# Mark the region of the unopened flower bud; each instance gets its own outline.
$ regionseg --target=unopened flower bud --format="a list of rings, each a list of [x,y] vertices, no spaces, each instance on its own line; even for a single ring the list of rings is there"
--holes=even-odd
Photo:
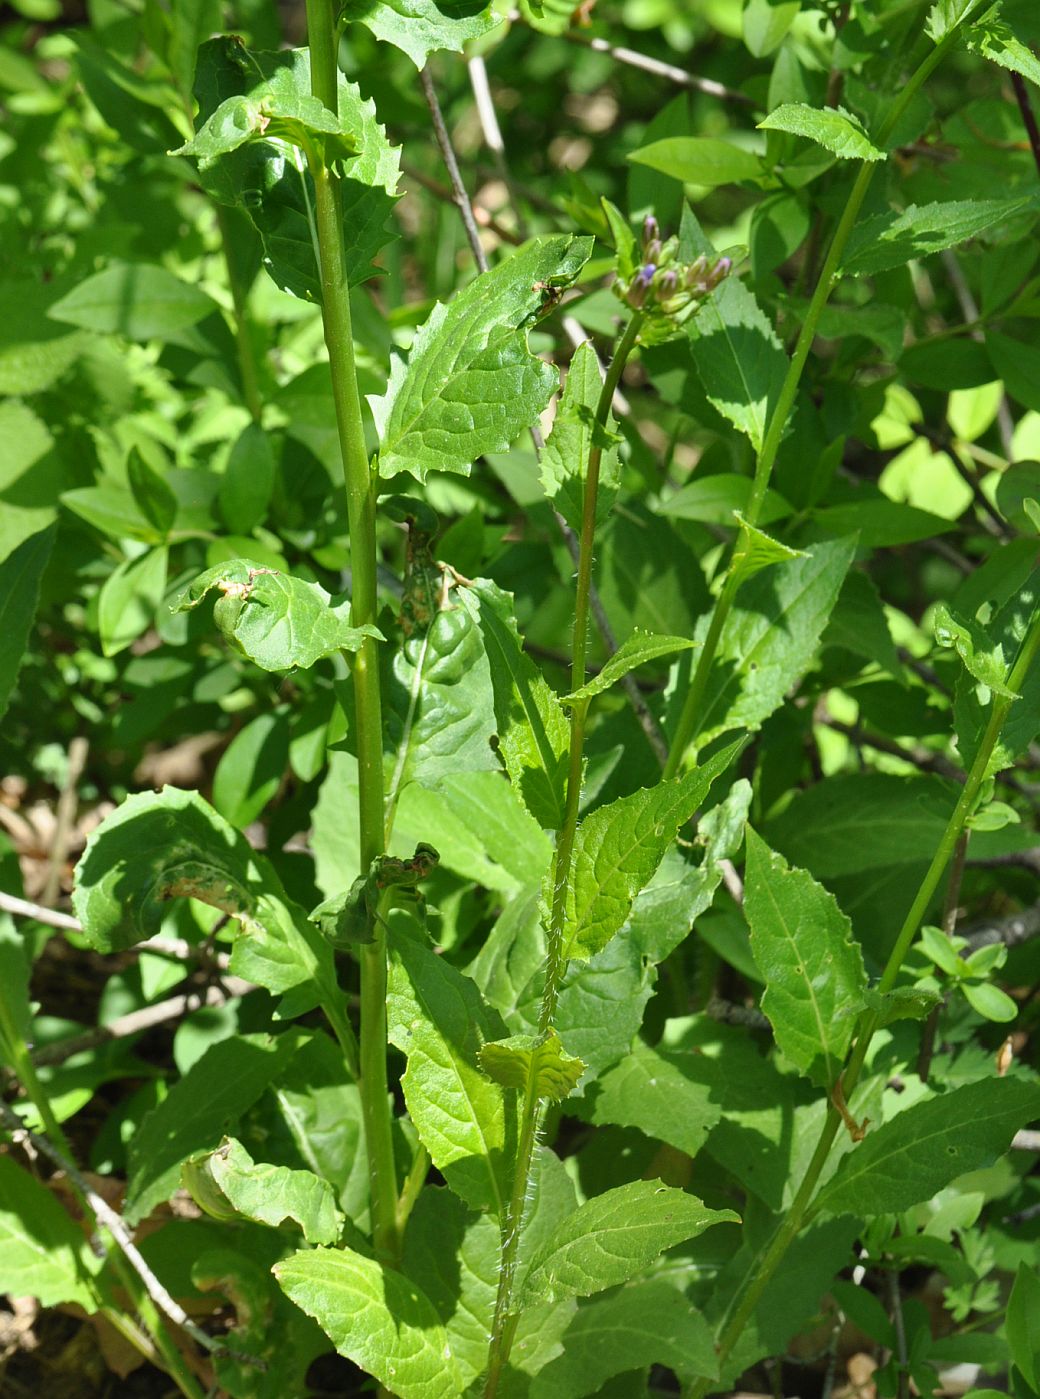
[[[658,298],[670,298],[676,291],[678,284],[678,277],[675,269],[669,269],[660,274],[657,285]]]
[[[656,218],[651,214],[647,214],[644,220],[643,227],[643,244],[645,249],[652,242],[659,239],[659,227]]]
[[[644,257],[647,262],[657,265],[661,262],[662,246],[660,239],[654,239],[645,245],[644,250]]]
[[[728,257],[723,257],[718,260],[709,275],[709,280],[711,288],[717,287],[729,274],[732,268],[732,260]]]

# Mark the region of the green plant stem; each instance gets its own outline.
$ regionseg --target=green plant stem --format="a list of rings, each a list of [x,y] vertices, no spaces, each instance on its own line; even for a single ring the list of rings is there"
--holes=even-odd
[[[513,1187],[502,1230],[502,1254],[484,1394],[486,1399],[494,1399],[503,1367],[507,1362],[519,1315],[514,1313],[514,1286],[524,1207],[528,1196],[541,1107],[536,1086],[536,1070],[533,1062],[523,1099]],[[624,329],[604,379],[595,412],[595,427],[585,475],[576,593],[571,672],[571,690],[578,690],[585,684],[588,646],[592,572],[603,435],[623,369],[635,345],[644,316],[636,311]],[[564,925],[582,783],[584,739],[588,702],[575,704],[571,711],[569,767],[564,817],[558,836],[553,869],[553,898],[547,935],[546,974],[539,1015],[539,1031],[544,1034],[551,1028],[567,959],[564,943]]]
[[[877,988],[883,994],[893,989],[900,970],[941,879],[953,855],[987,775],[990,761],[1013,700],[1008,697],[994,695],[992,711],[971,769],[932,860],[903,923]],[[819,1140],[794,1201],[763,1254],[754,1262],[749,1282],[720,1331],[716,1345],[719,1364],[723,1366],[743,1332],[774,1273],[811,1212],[817,1186],[843,1119],[831,1102]],[[875,1011],[863,1016],[840,1080],[847,1101],[852,1097],[880,1019]],[[1033,617],[1008,678],[1008,689],[1019,692],[1040,650],[1040,610]],[[685,1399],[701,1399],[712,1391],[712,1382],[704,1379],[694,1382]]]
[[[808,306],[787,371],[756,460],[752,489],[744,517],[752,527],[758,522],[779,449],[821,317],[838,276],[840,264],[878,164],[883,162],[863,161],[856,176]],[[739,588],[743,553],[739,544],[730,563],[681,711],[664,773],[666,780],[677,775],[687,750],[699,731],[702,702],[722,632]],[[899,93],[878,132],[877,144],[884,147],[913,97],[956,40],[956,28],[928,53]]]
[[[316,161],[312,167],[321,276],[323,320],[344,473],[351,551],[353,624],[359,626],[377,621],[376,501],[378,480],[367,453],[355,365],[348,282],[345,268],[339,179],[333,171]],[[386,1061],[386,1020],[387,956],[383,924],[376,920],[373,942],[360,948],[360,1089],[370,1176],[373,1240],[378,1254],[392,1261],[398,1256],[397,1197]],[[360,868],[365,871],[384,850],[384,806],[381,702],[377,642],[367,637],[352,663],[359,777]],[[306,0],[312,91],[333,113],[338,111],[337,38],[332,0]]]

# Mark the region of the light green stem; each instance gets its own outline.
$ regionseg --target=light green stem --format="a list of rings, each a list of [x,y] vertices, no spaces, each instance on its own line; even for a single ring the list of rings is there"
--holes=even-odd
[[[353,625],[375,624],[377,612],[376,533],[377,475],[368,457],[356,374],[348,282],[345,266],[339,178],[317,159],[311,168],[315,189],[315,213],[321,270],[322,310],[344,474],[351,549]],[[360,948],[360,1087],[370,1178],[373,1238],[378,1254],[393,1261],[398,1256],[397,1197],[386,1059],[386,1017],[387,957],[383,924],[376,920],[373,942]],[[384,808],[381,703],[377,643],[367,636],[352,662],[359,778],[360,869],[368,871],[373,860],[384,852]],[[312,93],[334,112],[338,112],[337,34],[332,0],[306,0]]]
[[[533,1061],[521,1108],[520,1129],[512,1194],[503,1223],[501,1264],[484,1394],[486,1399],[494,1399],[519,1318],[514,1312],[514,1285],[524,1207],[529,1191],[540,1109],[535,1080],[536,1069]],[[588,647],[592,572],[603,436],[622,371],[636,343],[644,316],[637,310],[625,327],[604,379],[595,412],[594,440],[590,450],[585,476],[577,580],[571,675],[572,692],[585,684]],[[564,815],[558,837],[553,869],[553,896],[547,935],[546,975],[539,1015],[539,1032],[550,1030],[567,961],[564,933],[567,894],[570,881],[582,783],[584,737],[588,703],[574,704],[571,713],[568,779]]]
[[[810,300],[784,380],[756,460],[752,489],[745,516],[750,525],[757,525],[786,425],[797,396],[803,371],[823,313],[838,276],[840,265],[876,168],[882,161],[862,161],[828,250],[827,256]],[[740,585],[739,576],[742,556],[738,545],[723,585],[682,708],[664,772],[666,780],[678,774],[687,750],[700,731],[702,703],[722,632]],[[877,144],[884,147],[912,99],[957,38],[954,29],[931,51],[900,91],[878,133]]]
[[[893,989],[903,963],[950,860],[988,774],[990,762],[1013,700],[1005,696],[993,696],[992,711],[971,769],[932,860],[903,923],[877,988],[883,994]],[[817,1186],[843,1119],[832,1101],[814,1154],[795,1198],[763,1254],[755,1261],[745,1288],[735,1296],[734,1305],[719,1333],[716,1349],[720,1365],[724,1365],[783,1258],[811,1212]],[[850,1098],[863,1068],[879,1020],[876,1011],[863,1018],[840,1080],[845,1097]],[[1008,678],[1008,689],[1019,693],[1040,649],[1040,612],[1035,614]],[[712,1391],[712,1381],[701,1379],[690,1388],[685,1399],[701,1399]]]

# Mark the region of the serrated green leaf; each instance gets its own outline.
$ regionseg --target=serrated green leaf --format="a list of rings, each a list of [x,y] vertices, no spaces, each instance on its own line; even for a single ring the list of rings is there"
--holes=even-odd
[[[594,1123],[634,1127],[694,1158],[722,1116],[723,1109],[717,1074],[703,1054],[652,1047],[637,1039],[630,1053],[600,1076],[589,1099],[588,1118]]]
[[[337,1208],[334,1191],[329,1182],[309,1171],[256,1162],[239,1141],[226,1136],[215,1149],[189,1158],[181,1167],[182,1182],[199,1206],[217,1218],[234,1218],[240,1216],[277,1228],[287,1220],[295,1221],[310,1244],[331,1244],[337,1241],[343,1225],[343,1216]]]
[[[771,1022],[779,1049],[801,1072],[823,1087],[830,1087],[838,1077],[855,1028],[855,1018],[864,1007],[867,982],[861,950],[852,937],[851,924],[834,899],[804,870],[792,869],[749,826],[746,838],[745,912],[750,928],[753,954],[767,985],[761,1007]]]
[[[267,671],[306,669],[338,651],[357,651],[367,635],[382,641],[382,635],[372,626],[353,627],[350,623],[350,602],[332,603],[330,596],[318,583],[310,583],[242,558],[214,566],[198,577],[178,599],[172,610],[176,612],[194,609],[214,588],[222,594],[214,606],[214,620],[224,637],[234,648]]]
[[[1008,1147],[1015,1132],[1040,1114],[1040,1086],[1022,1079],[994,1078],[953,1089],[929,1100],[912,1105],[875,1130],[869,1130],[864,1141],[843,1158],[836,1173],[817,1198],[817,1207],[835,1214],[848,1213],[858,1217],[899,1212],[930,1198],[959,1175],[991,1165]]]
[[[936,0],[929,12],[926,22],[926,30],[937,44],[949,33],[963,24],[965,20],[970,18],[973,11],[977,13],[989,0]]]
[[[658,658],[696,647],[699,643],[687,638],[660,636],[637,631],[627,638],[596,675],[578,690],[562,697],[561,703],[571,705],[587,701],[608,689],[615,683],[640,666]]]
[[[6,1154],[0,1154],[0,1288],[10,1296],[36,1298],[44,1308],[71,1301],[80,1305],[89,1314],[98,1310],[99,1298],[91,1280],[101,1267],[101,1260],[94,1257],[81,1227],[61,1205],[55,1194]]]
[[[482,1045],[478,1057],[480,1066],[488,1076],[503,1087],[526,1091],[533,1077],[535,1094],[540,1099],[560,1101],[567,1097],[577,1084],[586,1066],[581,1060],[566,1053],[556,1032],[551,1029],[541,1036],[517,1035]]]
[[[321,1326],[340,1354],[352,1360],[401,1399],[449,1399],[462,1394],[462,1383],[443,1328],[427,1295],[406,1275],[346,1248],[316,1248],[298,1252],[276,1263],[272,1271],[286,1294]]]
[[[981,625],[972,619],[959,616],[946,603],[939,603],[936,607],[933,620],[935,638],[938,645],[955,649],[969,674],[995,693],[1014,699],[1020,697],[1005,686],[1009,667],[1000,642],[994,643]]]
[[[860,120],[842,107],[813,107],[803,103],[785,103],[773,109],[758,125],[759,129],[775,130],[808,138],[840,158],[873,161],[883,160],[886,154],[872,143]]]
[[[718,660],[709,677],[702,708],[702,726],[697,742],[703,745],[712,738],[736,728],[757,728],[781,703],[815,658],[817,647],[855,551],[854,537],[817,544],[803,557],[779,563],[743,586],[724,626],[718,649]],[[703,635],[707,623],[698,626],[698,637]]]
[[[388,1038],[407,1055],[408,1065],[401,1082],[410,1117],[432,1160],[452,1189],[476,1209],[488,1209],[502,1218],[509,1195],[508,1182],[515,1150],[515,1103],[480,1070],[477,1056],[482,1043],[505,1037],[505,1028],[498,1014],[485,1004],[475,982],[412,938],[395,934],[391,940],[391,956],[387,998]]]
[[[50,559],[56,532],[52,526],[28,537],[0,564],[0,718],[6,710],[25,654],[39,601],[41,581]]]
[[[711,188],[730,183],[757,179],[767,172],[760,156],[724,140],[706,137],[677,136],[656,141],[630,153],[627,159],[683,182]]]
[[[898,1020],[909,1019],[924,1020],[936,1006],[942,1004],[943,996],[938,992],[916,987],[898,987],[883,994],[869,988],[864,994],[864,1006],[877,1017],[877,1028],[881,1029]]]
[[[195,324],[219,310],[216,303],[201,289],[183,281],[162,267],[145,263],[125,263],[113,262],[106,269],[87,278],[49,308],[47,314],[53,319],[83,327],[94,333],[120,334],[131,340],[147,340],[167,337],[176,331]]]
[[[363,23],[376,38],[390,43],[406,53],[418,70],[423,68],[431,52],[443,50],[461,52],[467,42],[481,37],[503,21],[489,5],[456,0],[446,0],[439,5],[430,0],[349,0],[343,11],[345,18]]]
[[[904,212],[877,215],[859,224],[850,239],[843,259],[842,272],[854,276],[873,275],[958,245],[1010,219],[1035,212],[1040,206],[1040,196],[1029,195],[1010,199],[938,202],[922,206],[911,205]]]
[[[790,548],[749,523],[739,511],[733,511],[739,530],[739,541],[734,554],[732,569],[740,581],[745,581],[771,565],[789,560],[806,557],[806,552]]]
[[[566,957],[585,959],[603,949],[623,926],[637,894],[648,884],[680,826],[689,820],[743,745],[731,744],[686,777],[645,788],[597,809],[580,824],[575,841],[563,933]]]
[[[756,450],[760,449],[789,363],[772,326],[750,290],[738,279],[730,276],[715,289],[686,326],[694,362],[705,393],[712,405],[749,438]]]
[[[321,283],[316,257],[313,180],[303,154],[281,142],[257,138],[200,165],[200,179],[211,195],[222,203],[243,207],[262,240],[267,270],[279,286],[297,296],[321,302]],[[343,145],[350,144],[355,153],[339,161],[338,195],[342,222],[345,270],[352,285],[373,276],[372,258],[394,235],[387,228],[399,176],[399,151],[389,145],[383,127],[376,121],[373,101],[361,98],[359,87],[338,73],[338,130]],[[236,37],[222,36],[200,46],[194,90],[203,127],[229,98],[243,99],[275,78],[302,95],[310,92],[309,52],[303,49],[272,53],[249,53]]]
[[[563,823],[570,735],[569,724],[557,698],[532,660],[524,653],[514,619],[511,596],[487,580],[478,580],[474,587],[461,590],[460,600],[478,619],[491,671],[500,753],[514,791],[537,822],[545,829],[558,830]]]
[[[395,359],[385,397],[370,400],[380,433],[379,473],[386,478],[408,471],[421,480],[433,469],[469,474],[473,462],[486,453],[503,450],[544,410],[557,384],[556,372],[529,351],[526,326],[539,309],[546,285],[565,285],[575,278],[591,252],[591,240],[562,234],[533,240],[471,284],[450,303],[437,305],[415,338],[408,360]]]
[[[130,1223],[138,1223],[178,1188],[181,1164],[194,1154],[216,1148],[229,1127],[260,1097],[284,1063],[285,1044],[269,1034],[235,1035],[211,1045],[205,1053],[171,1089],[165,1098],[146,1115],[131,1141],[128,1156],[128,1189],[125,1213]]]
[[[695,1197],[655,1181],[636,1181],[591,1198],[556,1229],[554,1237],[532,1257],[520,1287],[521,1304],[531,1305],[544,1301],[557,1303],[569,1297],[588,1296],[631,1279],[665,1249],[695,1237],[714,1224],[740,1221],[732,1211],[708,1209]]]
[[[597,501],[597,523],[602,523],[609,513],[618,490],[620,475],[613,417],[609,415],[606,429],[597,429],[594,418],[603,383],[602,370],[591,342],[585,342],[577,348],[571,362],[551,430],[539,459],[541,478],[546,494],[573,530],[580,531],[589,452],[598,439],[602,450]]]
[[[994,11],[964,31],[964,41],[967,47],[981,56],[1040,85],[1040,62],[1028,45],[1015,33],[1014,29],[994,6]]]

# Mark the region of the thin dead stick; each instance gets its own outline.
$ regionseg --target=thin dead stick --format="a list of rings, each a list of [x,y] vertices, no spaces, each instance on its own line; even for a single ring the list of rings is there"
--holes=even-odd
[[[747,106],[754,106],[753,99],[712,79],[700,77],[676,66],[622,46],[616,46],[601,38],[589,36],[570,28],[560,36],[568,41],[607,55],[617,62],[636,68],[684,87],[702,92],[708,95]],[[512,22],[523,22],[522,14],[515,10],[509,12],[508,18]]]
[[[462,179],[457,160],[443,116],[428,66],[422,69],[420,76],[425,100],[430,113],[436,137],[451,183],[454,201],[459,211],[471,250],[480,273],[486,272],[489,265],[480,238],[470,199]]]
[[[1017,102],[1019,106],[1038,173],[1040,175],[1040,131],[1025,81],[1019,73],[1011,72],[1011,79]]]
[[[87,739],[78,735],[70,741],[68,753],[68,766],[66,778],[57,803],[55,828],[48,858],[42,901],[46,905],[53,904],[60,890],[62,870],[69,846],[78,806],[78,788],[89,750]]]
[[[75,1055],[109,1042],[142,1033],[156,1026],[182,1017],[204,1007],[220,1008],[230,1000],[257,989],[254,984],[239,977],[224,976],[220,986],[209,986],[199,990],[186,992],[153,1005],[143,1007],[120,1017],[105,1025],[95,1027],[80,1034],[37,1049],[32,1054],[32,1061],[36,1067],[60,1063]]]
[[[963,929],[962,934],[968,941],[970,952],[985,946],[1000,944],[1012,948],[1040,936],[1040,904],[1035,904],[1019,913],[1003,917],[978,921]]]
[[[467,60],[467,69],[484,140],[491,152],[493,161],[509,193],[511,205],[521,239],[526,238],[528,232],[522,214],[516,186],[506,158],[505,145],[491,91],[485,62],[481,55],[474,55]]]
[[[0,891],[0,911],[27,918],[64,930],[82,932],[82,926],[78,920],[72,916]]]
[[[210,1336],[195,1324],[159,1281],[137,1248],[123,1220],[89,1184],[72,1161],[44,1135],[28,1129],[7,1104],[0,1101],[0,1118],[14,1139],[28,1142],[35,1151],[46,1157],[65,1174],[86,1203],[98,1224],[105,1228],[130,1266],[140,1279],[153,1302],[168,1319],[180,1327],[202,1348],[213,1355],[231,1355],[259,1369],[266,1369],[266,1364],[257,1357],[234,1350]],[[105,1254],[104,1244],[99,1241],[100,1248]]]
[[[980,317],[979,309],[956,256],[952,250],[947,249],[941,255],[946,271],[965,320],[970,324],[978,322]],[[1012,440],[1014,431],[1014,424],[1006,394],[1002,394],[997,413],[997,424],[1002,450],[1007,460],[1012,460],[1013,454]],[[985,332],[977,325],[969,333],[975,342],[985,342]],[[1000,520],[1001,528],[1005,523]]]

